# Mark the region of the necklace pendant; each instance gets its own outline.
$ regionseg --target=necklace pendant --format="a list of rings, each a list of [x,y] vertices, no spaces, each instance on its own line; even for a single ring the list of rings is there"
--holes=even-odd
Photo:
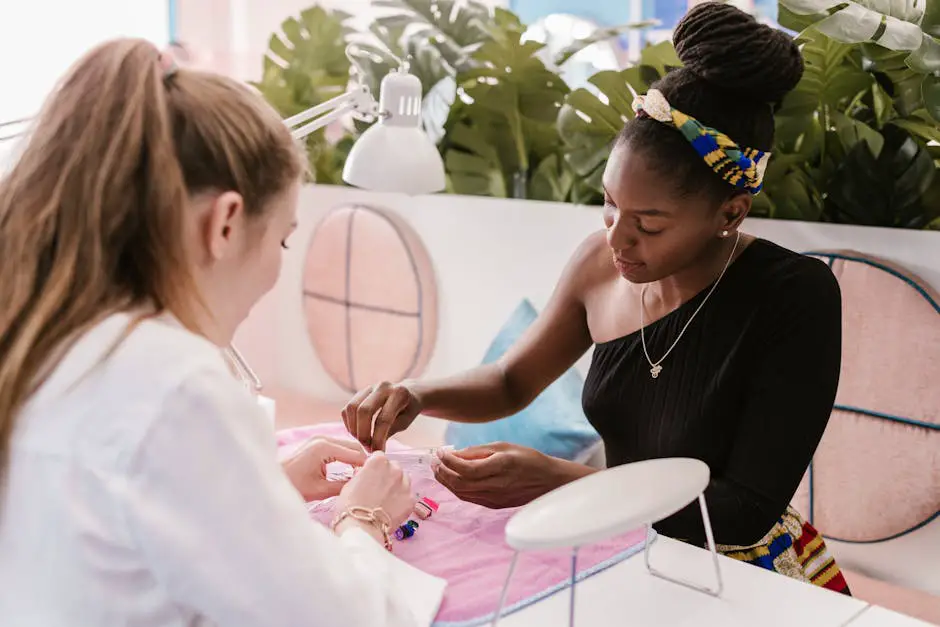
[[[657,364],[651,367],[650,372],[653,379],[659,378],[658,377],[662,370],[663,369],[661,365]]]

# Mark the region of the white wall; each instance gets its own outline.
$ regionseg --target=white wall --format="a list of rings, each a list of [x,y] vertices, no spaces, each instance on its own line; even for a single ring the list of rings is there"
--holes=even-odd
[[[365,26],[373,15],[370,0],[178,0],[180,39],[193,47],[206,66],[244,80],[256,80],[260,78],[262,59],[271,35],[286,18],[297,15],[304,9],[317,4],[329,8],[340,9],[355,16],[357,24]],[[493,6],[506,6],[506,0],[481,0]]]
[[[326,376],[307,339],[301,292],[302,268],[309,238],[320,217],[331,208],[346,203],[362,203],[393,209],[409,222],[423,240],[436,269],[439,294],[439,330],[436,348],[426,370],[427,377],[449,374],[478,364],[495,333],[522,298],[528,298],[538,307],[544,306],[562,269],[573,250],[590,233],[602,227],[599,207],[441,195],[414,198],[338,187],[310,186],[303,193],[298,229],[285,256],[283,273],[275,289],[260,303],[240,331],[236,342],[268,384],[308,393],[324,400],[343,402],[348,396]],[[923,278],[940,292],[940,233],[749,219],[744,230],[798,251],[850,249],[892,260]]]
[[[143,37],[162,47],[166,45],[169,28],[168,0],[84,0],[80,3],[69,0],[43,0],[21,1],[0,2],[0,83],[3,87],[0,103],[0,122],[34,116],[46,95],[71,64],[91,47],[104,40],[119,36]]]
[[[20,147],[13,136],[26,130],[26,125],[5,125],[10,122],[35,116],[48,94],[73,63],[92,47],[105,40],[121,36],[146,38],[161,48],[167,44],[169,33],[169,0],[85,0],[81,2],[70,0],[36,0],[28,1],[4,0],[0,5],[0,111],[0,152],[0,173],[11,167]]]

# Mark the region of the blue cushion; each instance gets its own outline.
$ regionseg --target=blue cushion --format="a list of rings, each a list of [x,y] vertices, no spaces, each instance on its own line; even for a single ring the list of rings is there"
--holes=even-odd
[[[445,436],[446,442],[458,448],[500,441],[515,443],[536,449],[546,454],[570,460],[581,460],[593,450],[601,438],[584,416],[581,406],[582,377],[573,367],[547,388],[527,407],[513,416],[492,422],[479,424],[449,422]],[[528,300],[523,300],[500,330],[487,351],[483,363],[496,362],[537,318],[538,312]]]

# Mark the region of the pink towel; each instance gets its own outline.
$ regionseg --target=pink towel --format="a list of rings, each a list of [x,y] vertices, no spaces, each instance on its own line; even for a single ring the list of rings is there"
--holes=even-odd
[[[517,508],[493,510],[461,501],[429,476],[419,474],[412,477],[412,484],[419,494],[430,497],[439,503],[440,509],[428,520],[412,517],[420,525],[413,537],[395,543],[395,555],[428,573],[445,579],[448,583],[443,602],[435,623],[437,627],[470,627],[488,622],[496,610],[513,553],[504,538],[504,527]],[[522,608],[566,587],[570,579],[571,557],[570,550],[521,553],[511,583],[503,615]],[[598,572],[642,550],[647,535],[642,529],[579,550],[577,563],[579,580]],[[291,430],[279,433],[279,444],[283,447],[293,445],[315,434],[340,437],[346,435],[342,425],[320,425],[316,427]],[[328,501],[312,509],[312,517],[326,525],[335,515]],[[388,450],[401,450],[406,448],[391,441]]]

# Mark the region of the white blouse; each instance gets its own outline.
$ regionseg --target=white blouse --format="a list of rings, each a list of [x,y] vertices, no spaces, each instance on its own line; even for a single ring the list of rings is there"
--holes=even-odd
[[[284,475],[277,460],[272,427],[250,394],[233,378],[218,348],[167,319],[143,321],[121,342],[131,317],[116,314],[85,334],[19,414],[11,446],[6,486],[0,498],[0,624],[11,627],[181,627],[185,626],[280,627],[427,626],[434,620],[446,583],[400,561],[357,528],[338,537],[309,518],[302,499]]]

